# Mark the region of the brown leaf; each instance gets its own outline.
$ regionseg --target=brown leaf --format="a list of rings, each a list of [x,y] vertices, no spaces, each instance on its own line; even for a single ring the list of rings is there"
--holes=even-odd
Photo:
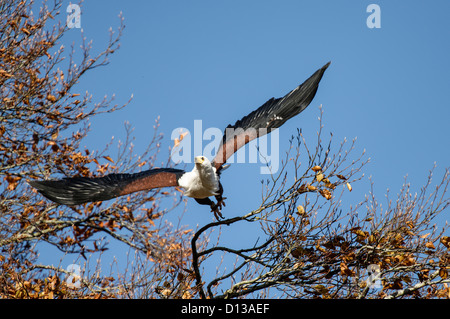
[[[143,166],[148,162],[144,161],[142,162],[139,164],[138,163],[138,167],[142,167]]]
[[[440,238],[440,242],[447,248],[450,249],[450,237],[448,236],[444,236]]]
[[[109,156],[103,156],[103,158],[104,158],[112,163],[114,163],[114,160]]]
[[[324,175],[322,173],[318,173],[317,175],[316,173],[316,180],[319,182],[323,180],[324,179]]]
[[[352,190],[352,185],[351,187],[350,183],[347,182],[346,185],[349,191],[351,192]]]
[[[78,119],[84,116],[84,114],[85,113],[81,112],[74,118],[77,119]]]
[[[332,197],[332,195],[330,191],[326,189],[323,189],[319,191],[320,194],[328,200],[330,200]]]
[[[441,277],[443,279],[447,279],[448,277],[448,273],[447,269],[443,268],[439,269],[439,277]]]
[[[56,97],[54,95],[48,94],[47,96],[47,100],[53,103],[56,102]]]
[[[289,214],[288,216],[291,221],[294,225],[295,227],[296,222],[294,217],[293,216]]]
[[[56,140],[59,134],[59,132],[57,131],[51,135],[51,139],[54,140]]]
[[[323,295],[328,293],[329,290],[324,286],[320,284],[318,285],[317,285],[313,287],[318,293]]]
[[[329,183],[325,183],[325,185],[326,187],[332,189],[333,191],[336,187],[336,185],[332,183],[328,182]]]
[[[357,239],[358,241],[362,241],[366,240],[369,236],[369,233],[359,229],[355,229],[357,230],[352,230],[353,233],[357,235]],[[372,240],[374,240],[373,234],[372,236]]]
[[[18,181],[22,178],[18,176],[13,176],[9,175],[5,177],[5,179],[8,183],[8,185],[7,190],[11,191],[15,190],[18,184]]]
[[[430,249],[435,249],[435,247],[432,242],[429,242],[425,244],[426,247]]]
[[[448,277],[448,271],[444,268],[440,268],[439,272],[439,276],[443,279],[447,279]]]
[[[341,275],[344,275],[352,277],[355,276],[355,272],[352,270],[348,268],[347,263],[346,265],[343,261],[342,263],[341,261],[340,266]]]
[[[307,191],[307,188],[305,184],[303,184],[298,188],[297,192],[299,193],[303,193]]]
[[[298,258],[302,256],[303,254],[303,249],[299,247],[300,248],[297,248],[291,251],[291,255],[295,258]]]
[[[305,215],[305,210],[303,206],[302,205],[298,205],[300,206],[297,206],[297,213],[302,216]]]
[[[311,169],[316,172],[321,171],[322,170],[321,166],[315,165],[317,166],[312,167]]]
[[[188,291],[184,291],[183,296],[182,294],[182,299],[192,299],[192,296],[190,292]]]

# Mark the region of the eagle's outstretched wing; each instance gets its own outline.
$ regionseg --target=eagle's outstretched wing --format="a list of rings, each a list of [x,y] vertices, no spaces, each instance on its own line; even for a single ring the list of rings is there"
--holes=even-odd
[[[157,168],[133,174],[110,174],[103,177],[98,177],[90,178],[84,177],[66,178],[59,180],[37,181],[30,181],[29,184],[37,189],[43,195],[47,198],[57,203],[67,205],[75,205],[90,202],[107,200],[134,192],[156,188],[174,186],[178,186],[178,179],[186,172],[182,170],[170,168]]]
[[[272,98],[265,103],[260,107],[232,125],[228,125],[224,132],[224,137],[217,153],[214,159],[213,164],[218,171],[230,156],[240,148],[252,140],[268,133],[273,129],[278,128],[288,120],[301,112],[310,104],[314,97],[318,88],[319,83],[325,71],[332,62],[329,62],[318,70],[309,78],[303,83],[283,97],[281,98]]]

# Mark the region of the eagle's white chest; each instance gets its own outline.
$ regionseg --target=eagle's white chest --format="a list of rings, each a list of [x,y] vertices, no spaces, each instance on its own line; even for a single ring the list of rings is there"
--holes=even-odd
[[[212,196],[218,194],[219,186],[219,180],[216,173],[214,168],[202,168],[198,169],[196,165],[191,172],[187,172],[178,180],[178,184],[184,189],[184,195],[191,197],[200,199]]]

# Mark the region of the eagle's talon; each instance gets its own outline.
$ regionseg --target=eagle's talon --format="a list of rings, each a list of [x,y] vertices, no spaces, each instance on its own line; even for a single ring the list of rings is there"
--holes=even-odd
[[[224,208],[226,205],[224,200],[228,198],[227,197],[223,197],[220,202],[221,207],[223,205]]]
[[[227,198],[225,197],[219,197],[221,198],[216,197],[217,199],[217,203],[213,205],[215,206],[211,208],[213,209],[211,210],[216,211],[216,210],[220,213],[218,213],[222,219],[224,218],[220,212],[221,209],[226,206],[224,200]],[[216,213],[215,214],[216,216]],[[216,217],[217,219],[217,216]]]
[[[211,210],[214,214],[215,218],[219,221],[222,219],[224,219],[223,215],[221,214],[220,209],[221,208],[219,204],[215,204],[211,206]]]
[[[226,198],[227,197],[217,196],[216,195],[217,203],[212,202],[211,205],[211,210],[218,221],[225,218],[223,216],[221,213],[221,209],[225,206],[225,202],[224,201]]]

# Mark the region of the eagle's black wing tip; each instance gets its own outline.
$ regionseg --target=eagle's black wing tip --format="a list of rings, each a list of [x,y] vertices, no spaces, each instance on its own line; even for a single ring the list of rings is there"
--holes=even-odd
[[[83,204],[89,202],[108,200],[118,196],[117,188],[113,185],[110,187],[107,179],[103,178],[74,177],[76,178],[64,178],[60,180],[53,180],[31,181],[29,183],[32,187],[36,188],[40,194],[56,203],[70,206]]]
[[[66,205],[75,205],[80,203],[74,201],[72,198],[65,196],[60,196],[64,194],[64,186],[61,181],[43,180],[41,181],[28,181],[28,184],[37,190],[40,194],[56,203]]]

